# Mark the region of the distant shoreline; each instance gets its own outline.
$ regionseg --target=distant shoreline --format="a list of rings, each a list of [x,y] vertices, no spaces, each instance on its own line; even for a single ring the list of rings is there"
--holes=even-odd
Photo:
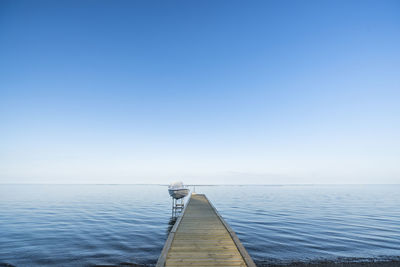
[[[394,185],[398,186],[400,183],[379,183],[373,184],[375,183],[365,184],[350,184],[352,183],[346,184],[313,184],[308,184],[184,184],[187,186],[244,186],[264,186],[269,187],[292,186],[375,186],[384,185],[382,186],[390,185]],[[148,186],[167,186],[170,184],[137,184],[131,183],[133,184],[127,183],[0,183],[0,185],[61,185],[72,186],[95,185],[106,185],[110,186],[125,185]]]
[[[386,267],[396,267],[400,266],[400,259],[395,259],[393,260],[376,260],[366,261],[354,262],[328,261],[320,260],[322,261],[302,262],[280,263],[278,263],[256,262],[257,267],[286,267],[284,266],[291,267],[360,267],[358,266],[365,267],[373,267],[377,266]]]

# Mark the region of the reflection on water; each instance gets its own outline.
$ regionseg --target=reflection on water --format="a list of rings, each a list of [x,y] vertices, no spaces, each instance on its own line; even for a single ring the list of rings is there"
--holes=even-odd
[[[171,217],[168,224],[168,232],[167,230],[168,234],[169,234],[169,233],[172,229],[174,225],[177,220],[177,217],[173,216],[175,217]]]
[[[171,218],[171,200],[165,186],[103,185],[0,185],[0,263],[6,263],[18,266],[64,266],[138,264],[149,265],[155,264],[174,222]],[[197,186],[196,191],[205,194],[235,231],[257,264],[304,262],[323,260],[344,261],[393,259],[400,256],[400,185],[383,186]]]

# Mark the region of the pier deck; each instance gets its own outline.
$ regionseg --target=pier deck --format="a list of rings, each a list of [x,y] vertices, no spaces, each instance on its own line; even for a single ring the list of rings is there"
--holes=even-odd
[[[177,266],[181,267],[186,266],[243,266],[254,267],[256,266],[239,240],[234,232],[219,214],[206,197],[205,195],[193,193],[184,210],[172,229],[165,244],[157,263],[156,267],[171,266]]]

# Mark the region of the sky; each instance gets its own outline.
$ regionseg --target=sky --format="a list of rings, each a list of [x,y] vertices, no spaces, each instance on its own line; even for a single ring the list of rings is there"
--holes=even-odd
[[[190,184],[295,184],[400,183],[400,1],[235,1],[100,1],[36,1],[2,0],[0,4],[0,183],[163,183],[180,180]]]

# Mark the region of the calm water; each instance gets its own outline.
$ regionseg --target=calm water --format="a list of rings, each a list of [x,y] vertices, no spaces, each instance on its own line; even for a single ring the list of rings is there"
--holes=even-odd
[[[7,263],[19,266],[84,266],[98,264],[118,264],[124,262],[143,264],[155,264],[168,233],[171,203],[165,186],[111,185],[0,185],[0,263]],[[270,263],[284,263],[325,259],[339,261],[344,259],[361,260],[376,258],[383,259],[400,257],[400,185],[354,186],[210,186],[196,187],[197,192],[205,193],[235,231],[257,264]]]

